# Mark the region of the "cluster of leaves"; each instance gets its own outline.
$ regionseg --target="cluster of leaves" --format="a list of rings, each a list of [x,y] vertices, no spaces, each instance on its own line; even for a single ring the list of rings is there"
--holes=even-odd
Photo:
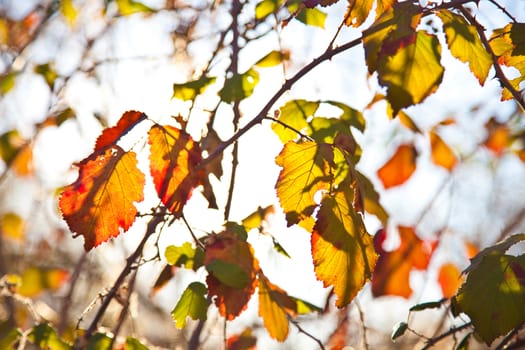
[[[305,74],[322,62],[362,43],[369,75],[376,77],[385,94],[377,94],[371,105],[381,100],[387,103],[386,115],[397,118],[418,137],[427,138],[433,163],[452,174],[462,160],[440,135],[440,130],[453,123],[448,121],[440,123],[427,132],[420,131],[404,109],[423,102],[440,87],[445,71],[440,59],[444,47],[458,60],[466,63],[481,85],[485,84],[492,68],[502,87],[502,100],[514,99],[525,108],[519,88],[525,78],[524,23],[514,22],[494,31],[490,37],[464,5],[467,1],[454,1],[424,6],[408,1],[381,0],[350,1],[342,23],[362,29],[362,38],[337,48],[329,47],[326,52],[287,81],[256,117],[241,128],[236,117],[235,133],[229,140],[221,141],[210,124],[200,141],[186,131],[187,118],[176,118],[177,126],[155,123],[140,111],[125,112],[116,125],[105,129],[98,138],[93,152],[77,164],[78,179],[61,190],[59,208],[73,234],[83,236],[85,251],[90,250],[130,229],[139,213],[136,205],[144,199],[146,182],[151,178],[160,204],[151,214],[152,218],[142,241],[101,308],[101,314],[140,255],[145,241],[164,223],[184,218],[184,208],[194,191],[201,191],[211,208],[219,208],[210,176],[222,178],[222,152],[262,119],[271,119],[273,130],[284,145],[275,162],[281,169],[275,185],[276,194],[288,226],[298,225],[310,233],[310,247],[315,276],[336,295],[335,305],[340,308],[348,306],[369,280],[373,296],[393,295],[411,297],[410,274],[413,269],[426,270],[439,241],[420,239],[415,227],[397,227],[401,244],[391,252],[384,249],[387,229],[381,230],[373,236],[366,230],[364,215],[373,214],[384,227],[388,227],[389,218],[372,183],[357,167],[363,151],[353,135],[366,129],[364,113],[340,101],[292,99],[280,106],[274,117],[267,117],[278,98]],[[220,233],[213,233],[178,246],[169,246],[164,253],[168,266],[157,287],[173,276],[173,266],[206,272],[206,280],[191,282],[171,312],[177,328],[185,328],[188,318],[204,322],[212,304],[226,320],[233,320],[245,310],[251,297],[257,292],[259,313],[270,336],[283,342],[289,334],[289,324],[299,315],[323,310],[289,294],[266,276],[255,257],[254,249],[247,239],[250,231],[261,226],[274,208],[262,208],[239,223],[227,221]],[[444,297],[451,300],[453,315],[467,314],[474,331],[489,345],[498,337],[517,330],[524,321],[525,255],[513,256],[505,254],[510,246],[525,239],[522,234],[479,252],[462,276],[457,266],[447,263],[441,267],[438,278]],[[239,103],[253,96],[260,78],[260,69],[279,65],[291,58],[287,50],[272,50],[242,73],[238,69],[239,43],[235,41],[231,66],[222,78],[214,76],[207,70],[193,80],[173,85],[173,98],[193,103],[217,83],[220,102],[240,114]],[[254,14],[255,24],[276,16],[284,26],[293,20],[322,28],[327,17],[322,8],[338,1],[296,1],[264,0],[257,3]],[[385,190],[405,184],[415,171],[419,154],[414,142],[398,146],[391,157],[376,173]],[[21,174],[29,172],[31,143],[11,130],[0,137],[0,155],[6,164]],[[525,159],[520,133],[493,121],[487,124],[488,135],[483,145],[498,155],[511,150]],[[17,329],[9,330],[6,344],[10,345],[24,336],[38,347],[71,348],[70,342],[62,340],[51,326],[41,323],[25,336]],[[147,135],[149,175],[144,174],[135,149],[122,147],[121,139],[138,126],[149,124]],[[114,338],[95,332],[99,316],[77,341],[82,337],[93,349],[113,344]],[[139,2],[116,0],[121,15],[153,11]],[[17,24],[0,21],[0,40],[9,45],[24,45],[13,42]],[[229,346],[254,346],[254,338],[247,332],[227,339]],[[57,76],[49,65],[40,65],[34,69],[52,87]],[[77,15],[72,1],[60,1],[62,14],[73,24]],[[143,345],[133,338],[126,338],[124,349],[144,349]],[[511,67],[518,71],[518,76],[508,81],[500,66]],[[3,76],[0,91],[7,93],[15,76]],[[65,112],[45,122],[60,125],[69,114]],[[319,114],[327,106],[339,113],[329,117]],[[232,18],[233,41],[238,37],[237,18]],[[422,23],[427,16],[437,20],[430,29]],[[12,280],[3,287],[11,296],[23,292],[11,290]],[[370,27],[362,28],[374,9],[376,14]],[[443,302],[416,307],[412,311],[441,306]],[[409,328],[405,322],[395,333],[396,338]],[[232,17],[239,15],[239,4],[233,2]],[[12,216],[5,215],[3,221],[14,220]],[[441,41],[436,31],[446,34]],[[274,240],[276,251],[283,248]],[[495,328],[493,320],[501,320]]]

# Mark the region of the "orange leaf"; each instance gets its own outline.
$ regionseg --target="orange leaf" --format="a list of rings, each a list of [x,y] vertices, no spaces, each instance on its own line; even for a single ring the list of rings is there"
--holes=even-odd
[[[257,338],[254,337],[250,329],[245,329],[240,335],[236,335],[230,336],[227,340],[227,344],[226,348],[229,350],[254,350],[256,347]]]
[[[461,272],[455,265],[450,263],[445,263],[447,264],[442,265],[439,271],[438,278],[438,282],[440,285],[444,298],[450,298],[455,295],[462,282]]]
[[[95,152],[100,150],[111,146],[115,144],[120,138],[126,134],[137,124],[147,118],[146,114],[141,112],[133,111],[126,111],[122,116],[118,122],[116,126],[110,128],[106,128],[102,133],[97,139],[95,147]]]
[[[206,248],[205,259],[204,263],[209,273],[207,277],[208,290],[210,295],[215,296],[214,301],[219,310],[220,314],[230,320],[238,316],[247,306],[247,304],[253,293],[257,284],[257,280],[255,274],[258,265],[253,255],[253,251],[250,245],[245,241],[240,239],[233,233],[226,231],[212,237]]]
[[[377,174],[385,189],[400,185],[407,181],[415,170],[416,168],[416,164],[417,152],[413,144],[405,144],[400,146],[399,146],[395,153],[377,172]]]
[[[317,278],[322,281],[325,287],[332,286],[337,297],[336,306],[343,307],[350,303],[360,289],[370,277],[375,265],[377,257],[373,245],[372,238],[366,231],[361,216],[352,209],[353,191],[350,186],[343,185],[339,186],[347,192],[336,192],[334,196],[328,196],[323,199],[311,239],[313,263]]]
[[[289,330],[289,327],[287,315],[296,315],[296,304],[288,294],[279,287],[273,284],[261,273],[259,275],[259,314],[263,319],[264,325],[271,337],[281,342],[287,338]]]
[[[87,251],[112,237],[118,236],[122,230],[126,231],[134,221],[137,210],[133,202],[139,202],[143,200],[144,175],[137,167],[137,160],[134,152],[126,152],[117,145],[102,152],[95,152],[79,164],[79,172],[78,179],[72,184],[64,188],[59,200],[59,204],[63,217],[72,231],[84,236],[84,246]]]
[[[501,156],[504,152],[509,146],[511,142],[511,138],[510,131],[507,125],[499,123],[494,119],[492,119],[487,122],[485,126],[487,130],[488,134],[484,142],[485,147],[489,149],[497,156]]]
[[[433,242],[425,241],[421,240],[416,234],[412,227],[398,227],[400,239],[400,245],[396,250],[389,252],[382,249],[372,279],[372,291],[374,296],[391,295],[401,296],[407,298],[413,293],[409,282],[409,276],[412,269],[417,269],[422,270],[426,269],[434,250],[437,245],[437,241]]]
[[[158,195],[164,205],[174,214],[175,218],[181,217],[184,205],[190,197],[193,189],[199,184],[201,178],[196,168],[197,164],[202,160],[201,152],[199,146],[193,140],[190,135],[183,131],[171,126],[166,126],[154,125],[149,132],[149,143],[151,148],[149,157],[150,163],[150,170],[155,186]]]
[[[429,133],[431,150],[432,154],[432,159],[435,164],[445,168],[450,172],[457,163],[457,159],[455,155],[451,149],[442,139],[436,132],[430,131]]]

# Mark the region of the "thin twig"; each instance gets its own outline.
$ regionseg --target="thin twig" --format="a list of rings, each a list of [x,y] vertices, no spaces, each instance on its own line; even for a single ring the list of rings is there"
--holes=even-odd
[[[286,128],[291,130],[298,134],[300,137],[309,141],[314,141],[311,137],[305,134],[293,127],[287,124],[276,118],[270,117],[268,116],[263,119],[265,119],[270,120],[281,125]]]
[[[69,280],[69,287],[67,293],[64,298],[60,309],[60,313],[61,317],[57,328],[58,335],[62,335],[67,325],[68,319],[68,315],[71,305],[74,291],[76,286],[85,262],[86,262],[87,254],[84,252],[81,257],[76,264],[72,274]]]
[[[135,269],[132,274],[129,282],[127,285],[127,289],[125,292],[124,299],[120,301],[122,304],[122,308],[116,325],[113,330],[113,336],[109,348],[112,349],[114,343],[117,338],[121,328],[129,313],[130,299],[132,295],[134,290],[137,273],[138,269]]]
[[[498,56],[494,52],[485,34],[485,28],[462,6],[458,6],[458,8],[466,19],[475,27],[486,51],[488,52],[492,59],[494,68],[496,73],[496,76],[500,82],[501,85],[509,91],[515,100],[521,108],[525,111],[525,101],[523,96],[512,85],[504,73],[498,61]]]
[[[287,315],[289,322],[295,326],[299,332],[305,335],[313,340],[318,344],[320,349],[323,350],[325,350],[325,348],[321,340],[317,338],[313,335],[307,331],[302,328],[297,321],[293,319],[288,315]]]
[[[367,328],[365,322],[364,313],[362,308],[357,298],[354,301],[356,307],[358,311],[362,332],[362,338],[363,348],[367,350],[370,348],[369,347],[367,339]]]
[[[489,2],[493,4],[495,6],[501,11],[511,20],[515,23],[518,23],[517,19],[508,12],[505,7],[504,7],[496,1],[494,0],[489,0]]]
[[[420,350],[425,350],[430,348],[440,341],[455,333],[459,332],[472,326],[472,322],[469,322],[457,327],[452,327],[447,331],[439,335],[440,336],[433,337],[427,340],[425,346]]]
[[[512,329],[512,331],[506,335],[494,350],[498,350],[507,349],[506,345],[510,342],[511,339],[515,337],[520,330],[525,324],[525,322],[522,322],[521,324]]]
[[[195,242],[197,246],[203,250],[203,251],[207,249],[206,248],[204,244],[197,238],[183,213],[182,217],[183,221],[185,224]]]

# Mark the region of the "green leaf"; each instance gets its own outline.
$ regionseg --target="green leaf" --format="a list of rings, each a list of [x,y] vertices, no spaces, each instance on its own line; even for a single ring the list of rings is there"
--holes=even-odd
[[[148,350],[148,348],[139,341],[136,339],[131,337],[127,337],[124,346],[124,350]]]
[[[258,67],[264,68],[276,66],[280,64],[284,61],[289,60],[289,53],[273,50],[262,58],[258,60],[255,64]]]
[[[208,86],[214,83],[216,79],[215,77],[209,77],[203,76],[198,79],[186,83],[180,84],[173,84],[173,94],[172,98],[176,98],[185,101],[192,100],[196,98],[196,96],[202,94]]]
[[[461,311],[468,315],[474,326],[476,332],[488,346],[498,337],[504,335],[525,321],[525,255],[517,256],[505,255],[495,250],[489,254],[484,254],[481,259],[469,273],[466,281],[457,293],[455,300]]]
[[[240,101],[252,95],[253,91],[255,87],[259,81],[259,73],[252,68],[242,74],[235,75],[230,78],[226,79],[225,83],[219,94],[222,100],[228,103],[231,103],[235,101]]]
[[[246,271],[239,265],[226,262],[219,259],[213,259],[206,267],[209,273],[210,273],[221,282],[226,285],[234,288],[241,289],[247,286],[250,281],[250,277]]]
[[[404,37],[389,45],[383,48],[382,52],[378,61],[377,71],[380,84],[388,88],[387,95],[387,99],[390,103],[393,109],[393,116],[402,108],[407,107],[421,102],[430,95],[436,91],[442,81],[444,70],[440,63],[441,55],[441,48],[438,40],[435,35],[431,35],[422,30]]]
[[[394,340],[401,336],[405,333],[408,328],[408,324],[405,322],[400,322],[394,329],[391,336],[391,339]]]
[[[0,95],[5,95],[14,88],[16,79],[18,72],[11,72],[9,73],[4,75],[0,75]]]
[[[295,18],[301,22],[307,25],[319,27],[324,28],[327,15],[326,13],[316,8],[304,8]]]
[[[490,55],[484,47],[478,34],[475,26],[468,24],[464,17],[455,14],[448,10],[442,10],[436,13],[443,22],[446,37],[448,46],[453,56],[462,61],[468,63],[470,69],[482,86],[488,75],[492,63],[492,59]]]
[[[10,325],[8,321],[0,321],[0,349],[15,349],[14,343],[17,342],[22,334],[19,329],[15,328]]]
[[[181,246],[177,246],[171,245],[166,248],[165,253],[165,257],[168,263],[168,264],[180,267],[184,267],[195,271],[203,265],[204,257],[204,252],[199,248],[193,247],[190,242],[186,242]]]
[[[59,350],[67,350],[72,349],[71,345],[67,344],[66,342],[59,338],[54,328],[47,324],[43,323],[38,325],[33,328],[28,337],[31,342],[42,349]]]
[[[320,105],[319,101],[315,102],[303,100],[290,100],[285,105],[280,108],[279,121],[286,125],[291,127],[297,131],[301,131],[308,126],[307,119],[315,114]],[[278,123],[272,123],[272,129],[279,137],[283,143],[299,138],[297,132]]]
[[[180,329],[184,328],[186,324],[186,317],[190,317],[194,320],[206,320],[207,316],[207,311],[209,304],[205,296],[207,292],[206,286],[199,282],[192,282],[183,293],[177,304],[171,313],[173,319],[177,328]]]
[[[111,348],[112,342],[112,338],[102,333],[95,333],[90,339],[88,344],[86,348],[86,350],[110,350]]]

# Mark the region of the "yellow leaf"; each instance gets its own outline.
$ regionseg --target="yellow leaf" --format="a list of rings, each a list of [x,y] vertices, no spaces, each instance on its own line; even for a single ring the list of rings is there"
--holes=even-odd
[[[336,192],[334,196],[327,196],[323,199],[311,239],[314,268],[317,278],[321,280],[325,287],[332,286],[337,297],[336,306],[341,307],[348,305],[370,277],[375,265],[377,258],[373,245],[372,237],[366,231],[361,216],[353,210],[352,205],[354,194],[350,186],[342,184],[340,187],[342,191]]]
[[[78,12],[74,5],[73,0],[62,0],[60,6],[60,10],[62,14],[65,18],[70,26],[74,26],[77,18]]]
[[[435,164],[440,166],[450,171],[452,170],[457,163],[457,159],[454,153],[451,149],[441,138],[436,132],[430,131],[429,133],[432,159]]]
[[[289,328],[287,314],[291,313],[295,313],[295,302],[288,296],[284,290],[273,284],[261,273],[259,276],[259,316],[262,317],[264,325],[271,337],[281,342],[286,339],[289,331]]]
[[[427,97],[436,91],[442,81],[444,70],[440,63],[441,55],[441,48],[438,40],[435,35],[431,35],[422,30],[401,38],[384,46],[379,59],[377,70],[380,84],[387,87],[387,98],[393,109],[393,115],[396,115],[401,108],[407,107],[421,102]]]
[[[333,157],[334,159],[333,151],[330,145],[326,144],[318,144],[314,142],[308,142],[300,143],[288,142],[276,159],[276,163],[283,168],[280,173],[277,182],[276,187],[281,206],[285,212],[288,226],[299,223],[312,215],[317,204],[314,197],[320,191],[327,191],[333,178],[331,169],[334,167]]]
[[[470,69],[482,86],[488,75],[492,63],[492,59],[490,55],[484,47],[480,39],[476,29],[473,25],[469,25],[463,17],[455,14],[448,10],[440,10],[437,14],[443,22],[447,43],[452,55],[463,62],[468,63]]]
[[[0,232],[4,237],[8,237],[15,240],[21,241],[24,239],[25,227],[25,223],[23,219],[17,214],[12,212],[9,212],[0,217]]]

